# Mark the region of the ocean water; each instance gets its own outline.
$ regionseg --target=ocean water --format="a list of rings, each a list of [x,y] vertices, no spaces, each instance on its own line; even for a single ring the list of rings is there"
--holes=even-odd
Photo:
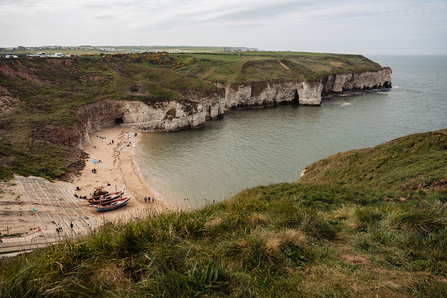
[[[318,160],[339,152],[374,146],[405,135],[447,128],[447,56],[368,56],[371,60],[392,68],[392,88],[387,91],[367,92],[346,96],[339,96],[323,99],[321,106],[283,106],[259,109],[229,110],[221,120],[207,122],[205,128],[175,132],[144,133],[134,150],[134,161],[139,166],[140,174],[161,200],[173,208],[188,209],[223,200],[247,188],[276,183],[297,181],[305,167]]]

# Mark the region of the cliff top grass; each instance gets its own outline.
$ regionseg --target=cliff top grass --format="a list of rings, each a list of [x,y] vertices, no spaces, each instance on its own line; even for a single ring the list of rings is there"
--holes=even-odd
[[[402,190],[410,190],[440,188],[446,188],[447,182],[447,129],[437,131],[410,135],[374,147],[338,153],[321,160],[307,167],[304,176],[299,179],[298,183],[313,183],[333,185],[342,185],[352,187],[362,187],[379,189]]]
[[[332,74],[349,73],[359,73],[369,71],[376,71],[380,69],[380,65],[360,55],[331,54],[323,53],[287,52],[256,52],[231,53],[187,54],[175,54],[174,56],[186,63],[192,59],[196,61],[187,65],[178,70],[180,73],[203,80],[218,83],[236,85],[249,85],[255,82],[261,82],[266,81],[275,82],[306,81],[317,81],[322,77]]]
[[[0,60],[0,179],[12,178],[12,172],[26,176],[31,175],[40,176],[50,179],[69,171],[69,167],[80,159],[82,154],[77,150],[53,143],[45,137],[45,132],[56,126],[64,126],[68,128],[76,121],[72,113],[73,108],[104,99],[138,100],[143,102],[178,101],[191,101],[185,94],[193,93],[199,96],[212,96],[216,93],[220,94],[220,90],[210,83],[183,76],[170,69],[154,69],[116,59],[96,58],[74,58],[72,59],[43,58],[8,60],[4,59]]]
[[[227,84],[235,87],[241,84],[252,85],[255,91],[264,88],[267,82],[313,81],[329,74],[371,71],[380,69],[380,65],[362,56],[354,55],[283,52],[243,52],[241,53],[199,53],[177,54],[158,53],[136,54],[97,54],[81,58],[36,58],[4,59],[0,60],[0,179],[12,178],[12,172],[25,176],[34,175],[52,179],[68,171],[71,166],[81,159],[82,153],[72,148],[66,148],[49,140],[44,136],[52,127],[59,126],[70,127],[76,120],[71,112],[73,108],[104,99],[140,100],[144,102],[175,101],[190,101],[190,98],[212,97],[223,92],[211,83]]]
[[[447,190],[441,187],[401,191],[407,188],[409,182],[393,179],[382,171],[375,176],[383,182],[370,189],[361,183],[357,186],[343,186],[337,183],[282,183],[245,190],[226,201],[196,210],[157,215],[144,213],[132,222],[109,224],[88,236],[0,261],[0,293],[5,297],[213,297],[443,297],[447,288]],[[445,145],[444,130],[405,137],[374,148],[376,156],[385,155],[396,146],[407,147],[414,159],[423,159],[433,151],[440,151]],[[411,185],[436,184],[431,177],[418,177],[418,171],[406,176]],[[407,172],[405,153],[393,157],[393,172]],[[431,170],[446,173],[444,165],[434,162]],[[368,160],[370,152],[357,150],[358,155]],[[324,170],[325,165],[316,163],[314,170]],[[343,163],[331,167],[344,172]]]

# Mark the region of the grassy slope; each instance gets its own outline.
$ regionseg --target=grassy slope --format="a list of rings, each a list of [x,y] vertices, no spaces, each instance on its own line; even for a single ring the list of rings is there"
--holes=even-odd
[[[447,129],[438,131],[411,135],[382,144],[375,147],[338,153],[308,166],[306,174],[298,181],[301,183],[313,183],[352,186],[387,189],[404,190],[442,186],[447,180]]]
[[[69,166],[79,159],[79,152],[70,148],[65,148],[45,140],[41,132],[48,126],[63,126],[70,127],[75,120],[70,112],[72,108],[107,98],[147,101],[165,101],[170,100],[189,101],[183,94],[192,91],[204,96],[209,96],[216,92],[221,92],[215,87],[209,83],[178,75],[175,71],[167,69],[152,69],[132,63],[99,58],[84,58],[68,59],[72,63],[66,66],[61,59],[28,59],[24,58],[19,60],[4,60],[0,62],[20,74],[13,77],[0,74],[0,85],[5,87],[15,100],[11,105],[9,113],[0,113],[0,179],[5,179],[11,176],[13,172],[23,175],[33,175],[51,178],[68,171]],[[182,82],[181,85],[174,82]]]
[[[358,55],[325,54],[315,53],[280,52],[246,52],[242,53],[188,54],[175,54],[174,56],[188,64],[191,58],[196,58],[196,62],[180,69],[178,71],[186,75],[208,81],[236,85],[267,81],[302,81],[303,79],[311,81],[319,80],[320,77],[330,74],[372,71],[380,69],[380,65],[362,56]]]
[[[76,242],[71,241],[0,262],[0,292],[6,297],[45,296],[108,297],[227,297],[443,297],[447,288],[447,194],[445,189],[400,192],[393,189],[403,189],[407,184],[384,173],[376,173],[375,179],[383,181],[373,189],[361,183],[356,186],[342,186],[334,179],[331,184],[286,183],[258,187],[244,191],[227,201],[194,211],[144,217],[133,222],[108,225],[97,232]],[[376,156],[386,156],[391,147],[402,146],[403,151],[412,144],[412,160],[424,159],[429,153],[445,146],[445,131],[409,136],[375,147]],[[406,161],[411,154],[400,154],[393,157],[393,166],[389,170],[407,172]],[[369,151],[360,151],[356,154],[363,161],[372,159]],[[446,173],[445,167],[440,163],[433,163],[431,170]],[[429,183],[433,179],[424,175],[417,183]],[[344,164],[338,163],[342,173]]]

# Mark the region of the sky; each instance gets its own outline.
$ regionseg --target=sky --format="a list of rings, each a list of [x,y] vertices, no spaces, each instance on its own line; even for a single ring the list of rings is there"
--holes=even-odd
[[[415,54],[438,55],[447,55],[447,0],[293,0],[227,0],[223,1],[209,0],[59,0],[0,0],[0,47],[63,45],[123,46],[127,45],[164,46],[217,46],[257,48],[263,50],[280,50],[371,55],[390,54],[411,55]]]

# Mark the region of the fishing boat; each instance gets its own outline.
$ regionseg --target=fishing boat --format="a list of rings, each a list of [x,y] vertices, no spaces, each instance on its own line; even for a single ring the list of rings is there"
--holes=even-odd
[[[112,200],[110,199],[101,201],[99,204],[94,204],[96,205],[91,204],[90,206],[96,207],[99,206],[107,206],[119,201],[123,200],[124,199],[120,197]],[[124,200],[126,198],[125,196]]]
[[[130,200],[130,196],[128,197],[126,197],[118,199],[108,205],[97,205],[96,207],[97,211],[101,212],[108,211],[120,208],[127,205],[128,204]]]
[[[124,190],[121,190],[113,193],[109,193],[105,195],[98,196],[88,199],[88,201],[90,204],[94,204],[94,205],[103,203],[114,200],[122,196],[124,192]]]

